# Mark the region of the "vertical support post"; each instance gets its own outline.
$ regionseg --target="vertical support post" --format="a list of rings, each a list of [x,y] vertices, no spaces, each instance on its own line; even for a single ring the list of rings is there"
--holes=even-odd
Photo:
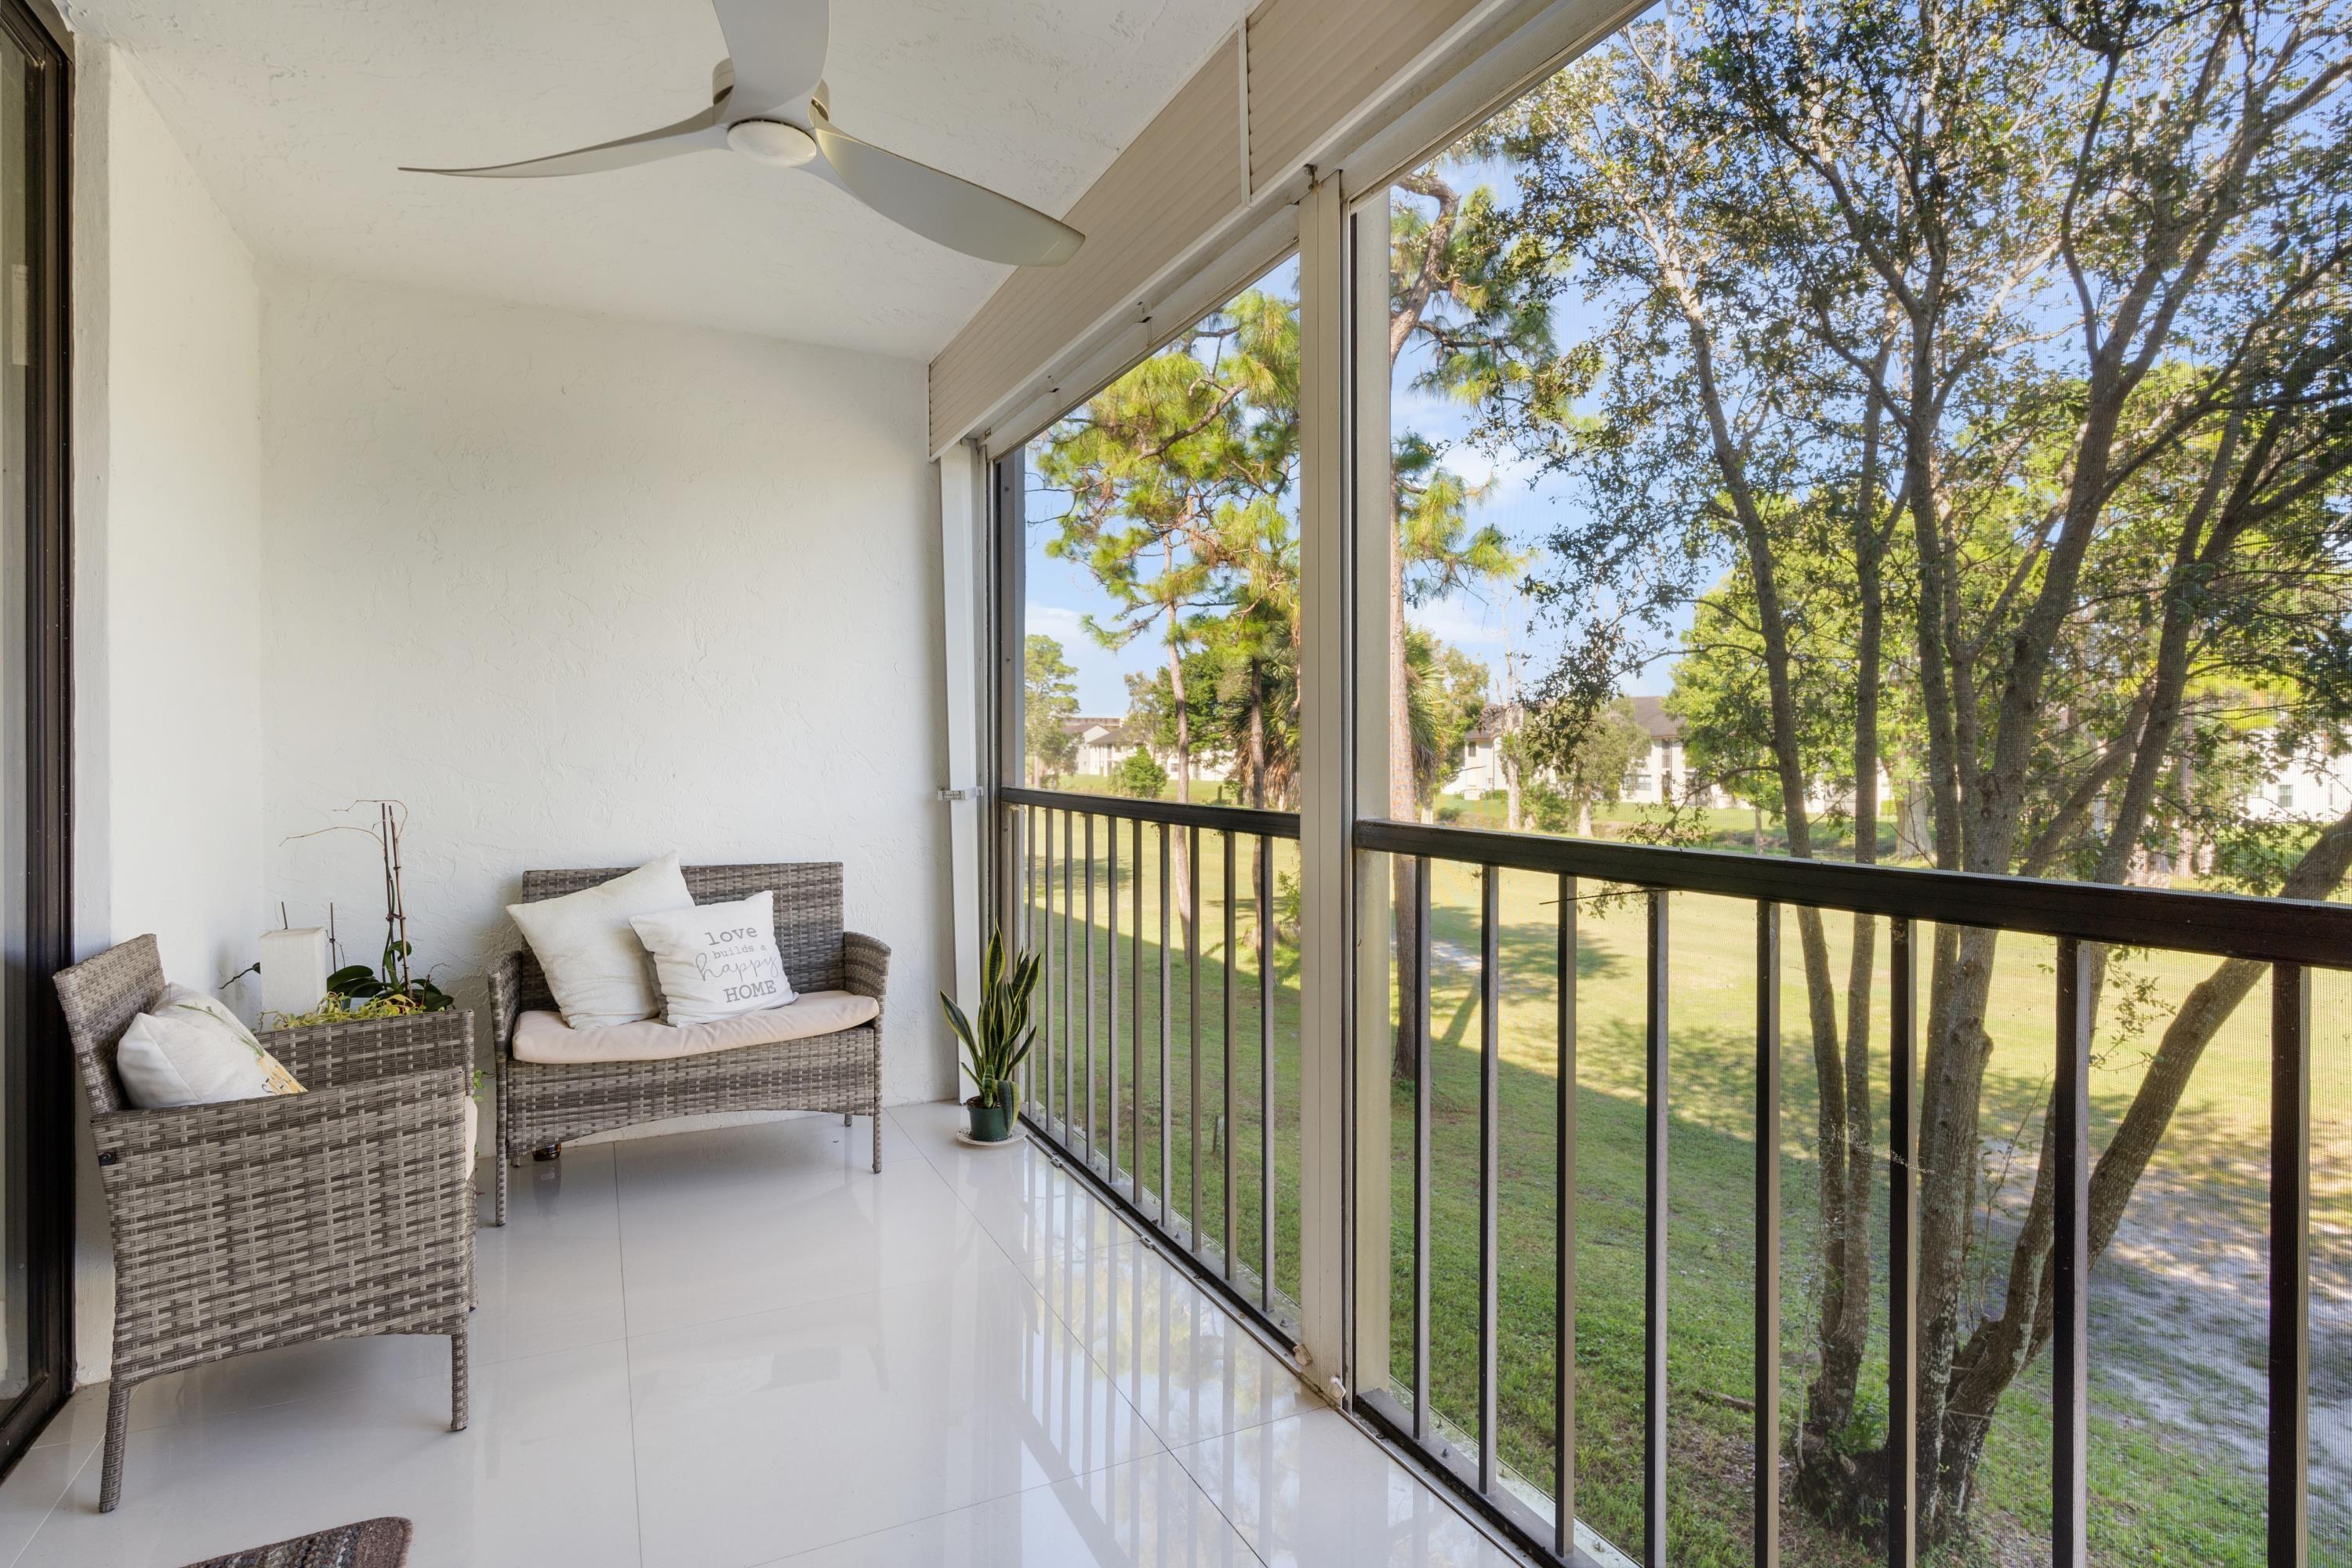
[[[2307,968],[2281,963],[2273,970],[2273,1008],[2267,1551],[2269,1568],[2305,1568],[2307,1558],[2307,1470],[2309,1374],[2309,1239],[2311,983]]]
[[[940,498],[943,686],[945,699],[947,775],[939,783],[962,791],[964,798],[948,805],[952,958],[950,990],[970,1013],[978,1009],[973,987],[990,928],[1010,928],[1009,887],[1017,860],[1003,838],[1013,824],[998,818],[992,791],[971,786],[997,782],[995,749],[988,727],[992,674],[988,465],[974,444],[960,443],[940,452],[938,462]],[[999,852],[1003,858],[992,872],[988,863]]]
[[[1350,474],[1354,460],[1348,393],[1350,331],[1346,208],[1336,171],[1318,179],[1298,200],[1298,531],[1299,634],[1297,647],[1300,932],[1297,1071],[1297,1268],[1299,1337],[1316,1385],[1346,1389],[1352,1245],[1349,1234],[1348,1062],[1354,924],[1355,717],[1352,695],[1354,653]],[[1269,1193],[1277,1177],[1269,1157]]]
[[[1432,1066],[1430,1058],[1430,862],[1426,857],[1417,858],[1414,888],[1417,940],[1413,947],[1415,1016],[1404,1022],[1413,1036],[1415,1068],[1413,1129],[1413,1322],[1414,1434],[1416,1440],[1427,1444],[1433,1431],[1430,1392]]]
[[[2060,938],[2057,946],[2056,1074],[2053,1097],[2054,1221],[2051,1270],[2053,1290],[2053,1568],[2086,1568],[2087,1482],[2085,1444],[2087,1415],[2088,1142],[2088,1072],[2094,997],[2093,950],[2073,938]]]
[[[1482,867],[1480,943],[1480,1105],[1478,1394],[1479,1489],[1492,1495],[1497,1484],[1497,1369],[1499,1248],[1497,1218],[1499,1177],[1499,974],[1498,944],[1500,871],[1496,866]]]
[[[1781,990],[1780,907],[1761,902],[1757,906],[1757,1021],[1754,1197],[1756,1238],[1753,1368],[1753,1557],[1758,1568],[1777,1568],[1780,1561],[1780,1300],[1781,1205],[1780,1178]]]
[[[1557,936],[1556,1098],[1556,1279],[1555,1324],[1557,1371],[1555,1425],[1556,1460],[1554,1552],[1564,1560],[1572,1556],[1576,1498],[1575,1438],[1576,1159],[1577,1139],[1576,1091],[1578,956],[1576,879],[1562,874],[1558,879]]]
[[[1187,1233],[1192,1252],[1202,1251],[1202,1178],[1201,1142],[1202,1057],[1202,1046],[1201,963],[1199,935],[1202,915],[1200,856],[1201,836],[1198,826],[1187,827],[1189,916],[1185,922],[1185,943],[1188,970],[1189,1083],[1189,1131],[1188,1159],[1191,1192]]]
[[[1662,1568],[1665,1562],[1667,1405],[1666,1358],[1668,1205],[1668,895],[1654,889],[1647,895],[1647,955],[1645,1156],[1645,1244],[1643,1527],[1643,1568]]]
[[[1224,1278],[1231,1279],[1236,1238],[1234,1134],[1238,1127],[1234,1103],[1234,1041],[1235,1023],[1234,983],[1237,937],[1235,837],[1228,828],[1223,835],[1223,1028],[1222,1046],[1223,1090],[1220,1104],[1222,1131],[1219,1142],[1222,1167],[1222,1260]]]
[[[1913,921],[1906,918],[1890,919],[1890,1052],[1888,1195],[1889,1391],[1887,1438],[1888,1491],[1886,1545],[1888,1568],[1914,1568],[1916,1548],[1916,1384],[1917,1365],[1916,1174],[1916,949]]]

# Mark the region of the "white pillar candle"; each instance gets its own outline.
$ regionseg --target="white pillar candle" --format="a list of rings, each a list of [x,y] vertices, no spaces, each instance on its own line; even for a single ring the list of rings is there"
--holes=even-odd
[[[266,1015],[294,1016],[316,1010],[325,994],[328,973],[328,939],[324,928],[299,928],[264,931],[259,938],[261,1010]]]

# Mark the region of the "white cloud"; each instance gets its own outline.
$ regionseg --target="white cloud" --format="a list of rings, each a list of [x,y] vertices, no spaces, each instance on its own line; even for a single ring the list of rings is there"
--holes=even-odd
[[[1499,651],[1505,643],[1507,605],[1496,599],[1479,599],[1459,590],[1408,608],[1407,616],[1411,623],[1444,642],[1475,653],[1488,648]]]
[[[1092,639],[1084,627],[1082,612],[1070,607],[1030,602],[1024,605],[1025,632],[1050,636],[1064,645],[1066,654],[1074,651],[1074,645],[1091,643]]]

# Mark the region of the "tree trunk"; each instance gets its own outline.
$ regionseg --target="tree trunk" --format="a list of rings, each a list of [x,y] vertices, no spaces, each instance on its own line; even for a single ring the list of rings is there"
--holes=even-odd
[[[1843,1485],[1843,1461],[1833,1441],[1848,1424],[1867,1333],[1871,1268],[1868,1236],[1871,1156],[1866,1037],[1858,1068],[1842,1058],[1837,1005],[1824,926],[1818,908],[1796,910],[1809,1024],[1818,1089],[1817,1131],[1824,1245],[1819,1328],[1823,1366],[1808,1397],[1808,1422],[1799,1455],[1801,1492],[1822,1483],[1805,1473],[1810,1467],[1830,1464]],[[1787,624],[1779,595],[1773,540],[1748,479],[1747,454],[1733,433],[1715,373],[1711,332],[1696,289],[1683,277],[1674,258],[1661,256],[1666,280],[1681,305],[1688,331],[1697,399],[1709,430],[1714,456],[1738,522],[1753,584],[1769,700],[1771,744],[1790,857],[1814,858]]]
[[[1168,607],[1168,666],[1175,710],[1176,751],[1175,795],[1180,804],[1191,803],[1192,767],[1189,704],[1182,669],[1180,622],[1173,604]],[[1194,915],[1191,906],[1189,834],[1163,825],[1162,832],[1170,837],[1172,888],[1171,892],[1178,917],[1188,934]]]
[[[2045,1150],[2028,1213],[2011,1258],[2001,1310],[1976,1329],[1950,1368],[1941,1442],[1947,1461],[1933,1480],[1939,1534],[1948,1534],[1964,1516],[1993,1414],[2005,1391],[2046,1344],[2054,1320],[2054,1294],[2047,1266],[2054,1228],[2045,1114]],[[2261,978],[2267,966],[2249,960],[2227,960],[2191,990],[2168,1027],[2116,1132],[2093,1166],[2088,1222],[2091,1258],[2095,1264],[2116,1235],[2137,1182],[2162,1142],[2203,1052]],[[2352,867],[2352,812],[2346,813],[2312,844],[2281,884],[2277,897],[2320,900],[2333,896]]]
[[[1392,511],[1389,532],[1390,557],[1388,621],[1389,815],[1396,820],[1412,820],[1416,806],[1405,635],[1403,556],[1400,518]],[[1418,1058],[1414,1030],[1427,978],[1419,974],[1418,866],[1411,857],[1391,857],[1398,1026],[1393,1032],[1392,1071],[1400,1080],[1411,1080],[1418,1072]]]

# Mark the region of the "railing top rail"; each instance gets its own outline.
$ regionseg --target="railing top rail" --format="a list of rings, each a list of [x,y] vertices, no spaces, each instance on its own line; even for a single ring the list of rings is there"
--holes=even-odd
[[[1087,815],[1294,839],[1300,836],[1297,815],[1247,807],[1144,800],[1085,793],[1003,785],[994,791],[999,801],[1008,805],[1052,808]]]
[[[1764,901],[2274,963],[2352,969],[2352,905],[2173,890],[1612,843],[1375,819],[1357,823],[1357,848]]]

